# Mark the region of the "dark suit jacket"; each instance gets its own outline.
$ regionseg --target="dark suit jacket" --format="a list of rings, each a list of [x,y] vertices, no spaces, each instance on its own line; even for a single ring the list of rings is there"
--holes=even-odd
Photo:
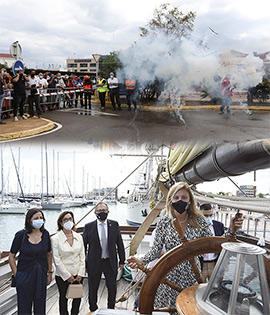
[[[88,273],[93,275],[97,273],[99,269],[101,262],[101,253],[102,253],[98,231],[97,224],[97,220],[96,220],[85,225],[83,236],[86,253],[87,269]],[[116,272],[118,268],[117,253],[119,256],[119,264],[124,264],[125,258],[125,252],[122,238],[120,233],[120,229],[117,221],[111,220],[108,219],[108,241],[109,257],[112,269]]]
[[[222,236],[224,233],[224,224],[221,222],[214,220],[211,222],[213,223],[214,235],[215,236]],[[200,256],[199,258],[201,266],[201,270],[203,266],[203,257]]]
[[[221,222],[215,220],[211,221],[213,222],[213,225],[215,236],[222,236],[224,233],[224,224]]]

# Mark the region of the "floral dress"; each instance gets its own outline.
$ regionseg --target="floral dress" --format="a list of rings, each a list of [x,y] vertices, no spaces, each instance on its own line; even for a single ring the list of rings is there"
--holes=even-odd
[[[143,258],[142,261],[144,265],[159,257],[161,253],[164,244],[167,252],[172,249],[181,244],[180,237],[169,216],[167,215],[161,218],[157,225],[153,246]],[[186,288],[191,286],[197,284],[190,262],[186,260],[178,265],[167,274],[166,278],[177,285],[182,288]],[[154,303],[154,308],[167,307],[175,307],[176,299],[179,293],[168,286],[164,284],[160,284],[158,288]],[[188,223],[185,235],[186,239],[190,240],[203,237],[209,237],[213,235],[206,222],[203,218],[199,218],[198,221],[202,228],[197,228],[193,227]],[[195,259],[197,265],[200,271],[200,266],[198,256]]]

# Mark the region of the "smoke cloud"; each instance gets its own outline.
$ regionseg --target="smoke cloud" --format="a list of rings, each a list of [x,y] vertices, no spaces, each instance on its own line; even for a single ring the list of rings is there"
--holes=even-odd
[[[165,90],[163,94],[165,97],[169,95],[180,96],[193,91],[197,87],[206,87],[210,93],[214,94],[220,92],[220,81],[223,77],[229,75],[231,84],[236,85],[238,90],[243,90],[256,85],[261,82],[264,73],[263,68],[263,61],[258,57],[252,55],[232,54],[230,50],[219,55],[215,52],[209,52],[205,46],[199,45],[194,41],[185,39],[181,40],[161,34],[154,37],[149,36],[141,38],[131,47],[126,50],[119,53],[119,57],[124,67],[117,74],[122,83],[128,77],[136,79],[141,87],[145,86],[156,79],[161,79],[165,84]]]

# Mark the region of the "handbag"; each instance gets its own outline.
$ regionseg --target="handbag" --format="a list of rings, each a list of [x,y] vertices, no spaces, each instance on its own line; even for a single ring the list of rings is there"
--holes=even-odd
[[[72,299],[77,298],[82,298],[83,296],[83,285],[81,284],[69,284],[66,294],[66,297],[67,299],[72,298]]]

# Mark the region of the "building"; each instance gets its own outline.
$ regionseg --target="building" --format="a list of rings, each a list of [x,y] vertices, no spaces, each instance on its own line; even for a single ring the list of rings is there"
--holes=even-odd
[[[13,58],[11,54],[7,53],[0,53],[0,64],[4,65],[8,68],[11,68],[13,64],[16,60],[17,59]],[[22,60],[20,57],[19,60]]]
[[[88,194],[90,195],[88,195],[90,199],[96,200],[98,201],[102,199],[107,195],[108,195],[104,202],[116,202],[118,198],[118,191],[117,189],[114,191],[109,195],[108,194],[114,189],[111,187],[105,187],[107,188],[93,189],[93,191]]]
[[[82,73],[87,73],[92,78],[98,77],[97,76],[99,71],[102,70],[102,62],[106,56],[107,55],[96,54],[92,54],[92,58],[88,58],[80,59],[79,58],[73,59],[69,58],[66,60],[67,66],[67,71],[77,73],[75,72]]]
[[[256,197],[256,186],[250,185],[243,185],[239,187],[243,190],[242,191],[238,190],[237,192],[237,196],[242,197],[246,196],[241,192],[244,191],[244,193],[245,193],[247,197],[251,197],[252,198]]]

